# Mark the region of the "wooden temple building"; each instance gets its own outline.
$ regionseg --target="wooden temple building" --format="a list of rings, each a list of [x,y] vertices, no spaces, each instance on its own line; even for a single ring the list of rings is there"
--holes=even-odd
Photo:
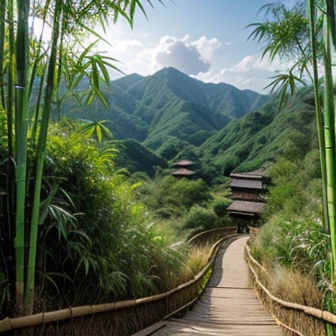
[[[175,168],[175,170],[170,174],[176,177],[183,178],[183,177],[188,178],[192,178],[195,174],[196,173],[192,170],[192,166],[196,164],[195,163],[191,161],[187,160],[183,160],[174,164]]]
[[[260,216],[264,209],[266,201],[265,194],[267,191],[267,185],[268,179],[265,175],[265,171],[255,171],[257,172],[241,173],[231,173],[230,176],[231,180],[230,184],[232,193],[229,196],[233,201],[227,210],[228,213],[237,226],[237,232],[240,233],[244,232],[249,233],[249,227],[259,227],[261,224]]]

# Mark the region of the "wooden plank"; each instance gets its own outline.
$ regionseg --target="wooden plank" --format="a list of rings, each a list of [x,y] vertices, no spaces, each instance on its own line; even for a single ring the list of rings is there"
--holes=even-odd
[[[192,311],[189,311],[183,319],[170,319],[166,322],[166,326],[153,333],[154,336],[165,336],[169,335],[182,336],[192,335],[215,336],[219,335],[234,336],[282,336],[281,329],[270,315],[263,307],[258,300],[250,284],[248,269],[244,259],[244,247],[248,238],[242,238],[232,243],[226,251],[220,251],[218,255],[215,263],[213,275],[205,292]]]
[[[166,322],[165,321],[161,321],[159,322],[154,324],[132,335],[133,336],[147,336],[152,335],[157,331],[165,327],[166,326]]]

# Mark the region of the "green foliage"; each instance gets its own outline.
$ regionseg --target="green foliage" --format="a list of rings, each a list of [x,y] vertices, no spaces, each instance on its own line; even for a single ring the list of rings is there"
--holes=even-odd
[[[177,272],[183,258],[179,253],[168,246],[164,238],[157,238],[154,228],[147,227],[146,223],[149,219],[146,214],[142,205],[133,198],[136,185],[129,185],[124,176],[113,170],[113,161],[109,158],[105,158],[106,151],[100,152],[96,142],[85,138],[75,132],[68,134],[55,126],[48,141],[48,159],[45,173],[51,183],[56,183],[59,191],[66,190],[66,197],[60,192],[56,192],[54,201],[60,199],[59,203],[63,205],[63,211],[59,206],[60,215],[55,216],[55,205],[49,207],[44,228],[46,236],[45,245],[46,270],[45,275],[52,279],[62,293],[67,293],[67,300],[73,300],[77,304],[101,301],[103,297],[110,300],[144,296],[163,289],[159,278],[165,276],[168,268],[173,278]],[[71,295],[73,285],[83,294],[75,297]],[[84,295],[90,287],[90,297]],[[60,280],[55,274],[63,274]],[[175,264],[174,270],[170,264]]]
[[[208,230],[220,226],[220,222],[215,212],[211,209],[209,209],[195,205],[189,211],[186,215],[183,222],[183,227],[186,229],[194,229],[195,232],[198,232]]]
[[[322,222],[318,219],[313,219],[309,217],[295,215],[291,214],[291,217],[277,213],[277,216],[272,217],[260,231],[254,244],[252,250],[253,255],[260,260],[264,260],[268,258],[274,263],[299,271],[305,274],[309,274],[313,276],[317,282],[320,281],[320,285],[326,287],[330,273],[329,265],[330,251],[330,236],[323,230]]]
[[[274,162],[283,155],[291,155],[295,157],[303,157],[312,148],[317,148],[316,137],[314,102],[312,94],[312,89],[303,89],[296,94],[283,110],[278,111],[278,98],[276,97],[257,111],[252,112],[237,120],[233,121],[206,141],[200,146],[198,154],[201,159],[202,168],[207,180],[212,180],[220,174],[228,175],[233,171],[252,171],[258,169],[266,162]]]
[[[302,212],[308,215],[320,216],[321,206],[321,188],[319,158],[318,150],[311,150],[301,161],[299,156],[294,162],[284,158],[279,159],[278,161],[269,171],[274,186],[269,187],[270,192],[268,199],[269,201],[266,207],[265,217],[268,218],[280,211],[284,211],[288,213],[294,213],[298,214]]]
[[[154,177],[155,173],[155,167],[166,167],[166,163],[164,159],[137,141],[132,139],[128,139],[126,140],[120,140],[114,141],[114,145],[119,149],[119,154],[116,159],[115,163],[117,167],[126,167],[130,173],[145,172],[149,177]]]
[[[40,307],[50,310],[62,307],[112,301],[145,296],[171,289],[171,284],[179,278],[186,254],[183,245],[171,247],[172,239],[166,237],[151,224],[152,217],[145,208],[135,197],[140,184],[129,181],[124,171],[115,170],[114,162],[117,151],[112,143],[107,142],[99,143],[94,139],[83,136],[81,125],[63,119],[60,123],[51,125],[50,133],[48,139],[40,208],[37,263],[40,267],[36,278],[37,292]],[[0,173],[3,174],[6,167],[6,150],[0,146]],[[1,274],[0,293],[9,289],[7,274]],[[28,151],[29,165],[33,162],[34,151]],[[5,179],[1,179],[0,191],[4,190]],[[149,178],[145,175],[140,178],[145,181]]]
[[[217,216],[219,217],[223,217],[226,215],[226,211],[229,206],[232,202],[231,200],[227,199],[218,198],[214,201],[213,205],[213,209]]]
[[[68,116],[77,119],[87,119],[92,121],[103,120],[109,120],[106,125],[117,140],[131,138],[140,141],[163,157],[168,160],[173,158],[188,145],[192,147],[201,145],[207,139],[222,127],[228,124],[230,120],[238,118],[263,104],[268,98],[251,91],[241,91],[229,85],[223,84],[216,85],[202,83],[184,74],[173,68],[164,69],[153,75],[145,78],[138,75],[130,75],[112,82],[107,87],[102,85],[101,90],[110,108],[105,108],[101,101],[93,101],[94,108],[88,108],[84,105],[78,106],[76,100],[68,99],[62,103],[62,108]]]
[[[154,181],[141,185],[140,192],[143,196],[143,202],[149,209],[164,217],[181,216],[183,212],[189,209],[194,205],[205,205],[211,198],[210,188],[203,180],[199,179],[195,180],[181,179],[177,179],[171,176],[160,178],[157,177]]]
[[[252,251],[254,256],[267,264],[278,264],[313,276],[324,288],[327,286],[330,273],[329,265],[330,249],[330,238],[323,227],[321,219],[322,215],[321,203],[322,193],[322,185],[320,177],[319,152],[315,149],[307,153],[302,159],[300,155],[295,158],[291,156],[290,160],[282,157],[268,172],[272,179],[272,185],[269,189],[268,201],[264,215],[266,223],[261,229],[253,245]]]
[[[260,42],[266,43],[262,56],[268,55],[272,61],[278,55],[292,58],[295,53],[302,57],[302,52],[308,42],[309,32],[309,23],[305,15],[303,2],[299,2],[290,10],[283,4],[277,3],[264,6],[260,9],[265,11],[264,22],[251,24],[247,27],[255,27],[249,38],[252,38]]]

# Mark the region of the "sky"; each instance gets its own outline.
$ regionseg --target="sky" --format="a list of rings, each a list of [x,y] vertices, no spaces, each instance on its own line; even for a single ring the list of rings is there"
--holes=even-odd
[[[101,50],[120,61],[118,67],[126,74],[137,73],[144,76],[150,75],[163,68],[171,66],[189,75],[205,82],[217,83],[222,82],[230,84],[242,89],[249,89],[263,93],[268,93],[263,88],[271,82],[270,78],[277,71],[286,69],[286,64],[277,58],[271,65],[267,59],[260,59],[262,46],[251,40],[246,40],[253,29],[245,27],[252,23],[262,21],[263,15],[257,13],[263,5],[274,2],[284,2],[290,5],[296,0],[164,0],[165,6],[161,5],[157,0],[151,0],[155,8],[145,4],[148,20],[139,10],[135,17],[133,31],[127,22],[120,20],[115,24],[111,24],[106,32],[105,37],[111,45],[103,44],[99,46]],[[115,79],[122,75],[112,70],[110,78]]]

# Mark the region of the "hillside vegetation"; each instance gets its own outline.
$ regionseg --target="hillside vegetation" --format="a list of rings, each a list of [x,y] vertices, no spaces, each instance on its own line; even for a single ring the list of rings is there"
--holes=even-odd
[[[171,160],[188,152],[188,156],[199,157],[195,154],[198,147],[232,121],[238,119],[264,104],[270,98],[252,91],[246,90],[242,91],[230,85],[222,83],[218,84],[204,83],[188,76],[173,68],[166,68],[151,76],[145,77],[135,74],[110,82],[109,86],[102,89],[108,103],[109,107],[105,108],[101,102],[95,101],[90,107],[84,106],[78,106],[77,101],[68,98],[62,105],[62,111],[72,118],[95,121],[100,120],[106,120],[106,125],[111,131],[115,139],[120,140],[132,138],[155,152],[165,160]],[[131,159],[128,165],[135,166]],[[85,80],[83,80],[82,87],[84,88]],[[153,165],[148,171],[153,169]]]
[[[111,82],[109,87],[103,90],[109,105],[108,110],[98,101],[91,107],[80,107],[69,99],[64,104],[66,114],[76,119],[106,120],[106,126],[111,130],[120,150],[120,155],[116,163],[119,167],[127,167],[131,172],[140,171],[145,172],[150,176],[154,176],[155,167],[167,168],[167,162],[187,158],[200,163],[202,175],[210,184],[221,180],[222,176],[229,175],[231,171],[251,171],[259,168],[267,162],[273,162],[286,152],[291,143],[299,143],[296,150],[301,156],[302,151],[315,137],[313,94],[310,88],[299,91],[287,105],[279,109],[279,101],[277,97],[265,96],[249,90],[242,91],[223,83],[218,84],[204,83],[190,77],[173,68],[166,68],[151,76],[145,77],[133,74]]]
[[[233,170],[238,171],[252,171],[257,169],[267,162],[274,162],[283,155],[289,155],[302,157],[312,143],[317,147],[317,142],[313,93],[310,88],[302,90],[292,98],[292,99],[283,109],[279,110],[278,98],[274,98],[262,107],[237,120],[233,121],[206,141],[198,150],[198,154],[203,166],[205,176],[211,180],[220,172],[225,175],[229,175]],[[291,145],[296,143],[296,147]]]

